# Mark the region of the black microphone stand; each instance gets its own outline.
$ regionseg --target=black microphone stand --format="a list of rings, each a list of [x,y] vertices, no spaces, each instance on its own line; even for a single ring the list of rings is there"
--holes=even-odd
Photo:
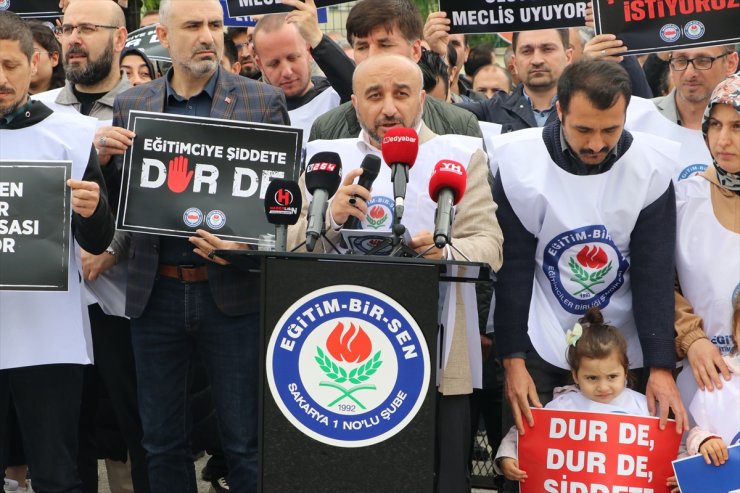
[[[392,234],[392,237],[386,238],[364,255],[374,255],[378,252],[389,246],[393,247],[389,256],[398,257],[411,257],[413,258],[421,256],[414,250],[404,243],[402,238],[406,231],[406,227],[400,222],[401,218],[394,207],[393,222],[391,230]]]

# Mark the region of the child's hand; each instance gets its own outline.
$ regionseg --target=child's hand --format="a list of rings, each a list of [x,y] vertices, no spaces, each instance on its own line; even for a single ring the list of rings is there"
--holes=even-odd
[[[699,449],[700,452],[703,456],[707,464],[713,464],[717,466],[724,464],[728,459],[728,450],[727,446],[721,438],[714,437],[709,439],[702,443]]]
[[[524,482],[527,478],[527,474],[525,471],[518,469],[518,460],[509,457],[505,457],[500,462],[500,466],[505,476],[508,480]]]
[[[671,493],[680,493],[680,489],[678,486],[677,479],[675,475],[668,478],[667,478],[666,482],[666,486],[670,488],[671,488]]]

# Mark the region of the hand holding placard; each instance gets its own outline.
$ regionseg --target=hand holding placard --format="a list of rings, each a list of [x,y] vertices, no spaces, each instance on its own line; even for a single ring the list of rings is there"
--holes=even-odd
[[[69,179],[66,184],[72,189],[71,206],[73,211],[83,217],[88,218],[92,216],[97,208],[100,197],[100,189],[98,184],[94,182]]]

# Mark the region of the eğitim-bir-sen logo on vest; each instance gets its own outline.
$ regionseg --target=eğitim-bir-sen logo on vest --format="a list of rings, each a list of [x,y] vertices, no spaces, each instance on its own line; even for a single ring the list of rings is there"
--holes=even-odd
[[[563,309],[573,314],[581,315],[590,308],[595,306],[602,309],[608,305],[611,297],[624,284],[624,274],[630,265],[612,240],[606,228],[601,225],[592,225],[565,232],[555,237],[544,245],[543,269],[549,281],[553,292]]]
[[[369,288],[353,285],[340,285],[320,289],[301,298],[284,313],[272,334],[267,348],[266,371],[270,391],[278,407],[291,424],[307,435],[325,444],[343,447],[361,447],[381,442],[400,432],[416,415],[428,390],[430,375],[429,355],[425,339],[417,323],[402,306],[384,294]]]
[[[702,173],[709,167],[706,164],[699,163],[695,164],[692,164],[684,168],[680,173],[678,177],[678,181],[680,181]]]

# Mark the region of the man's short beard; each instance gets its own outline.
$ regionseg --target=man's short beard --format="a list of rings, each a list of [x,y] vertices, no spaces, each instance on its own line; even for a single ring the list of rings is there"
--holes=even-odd
[[[0,118],[4,118],[14,113],[21,105],[21,100],[19,100],[7,106],[0,106]]]
[[[216,71],[219,65],[218,59],[210,59],[196,60],[192,58],[182,59],[174,60],[172,61],[197,78],[201,78],[211,74]],[[211,50],[216,52],[216,46],[213,44],[201,44],[191,49],[191,56],[200,50]]]
[[[253,68],[242,66],[240,73],[240,75],[251,79],[256,80],[261,76],[261,72],[255,64]]]
[[[65,59],[64,66],[67,79],[74,84],[78,84],[82,86],[91,86],[99,83],[107,78],[110,74],[113,63],[113,45],[111,40],[104,51],[97,60],[91,60],[88,53],[87,65],[83,67],[70,64]]]
[[[382,145],[382,139],[379,134],[376,133],[365,125],[359,113],[355,109],[357,119],[360,125],[362,130],[367,134],[371,141],[377,143],[379,146]],[[408,128],[416,129],[419,125],[423,117],[423,104],[420,99],[420,107],[418,112]],[[405,122],[402,122],[402,125],[405,126]]]

